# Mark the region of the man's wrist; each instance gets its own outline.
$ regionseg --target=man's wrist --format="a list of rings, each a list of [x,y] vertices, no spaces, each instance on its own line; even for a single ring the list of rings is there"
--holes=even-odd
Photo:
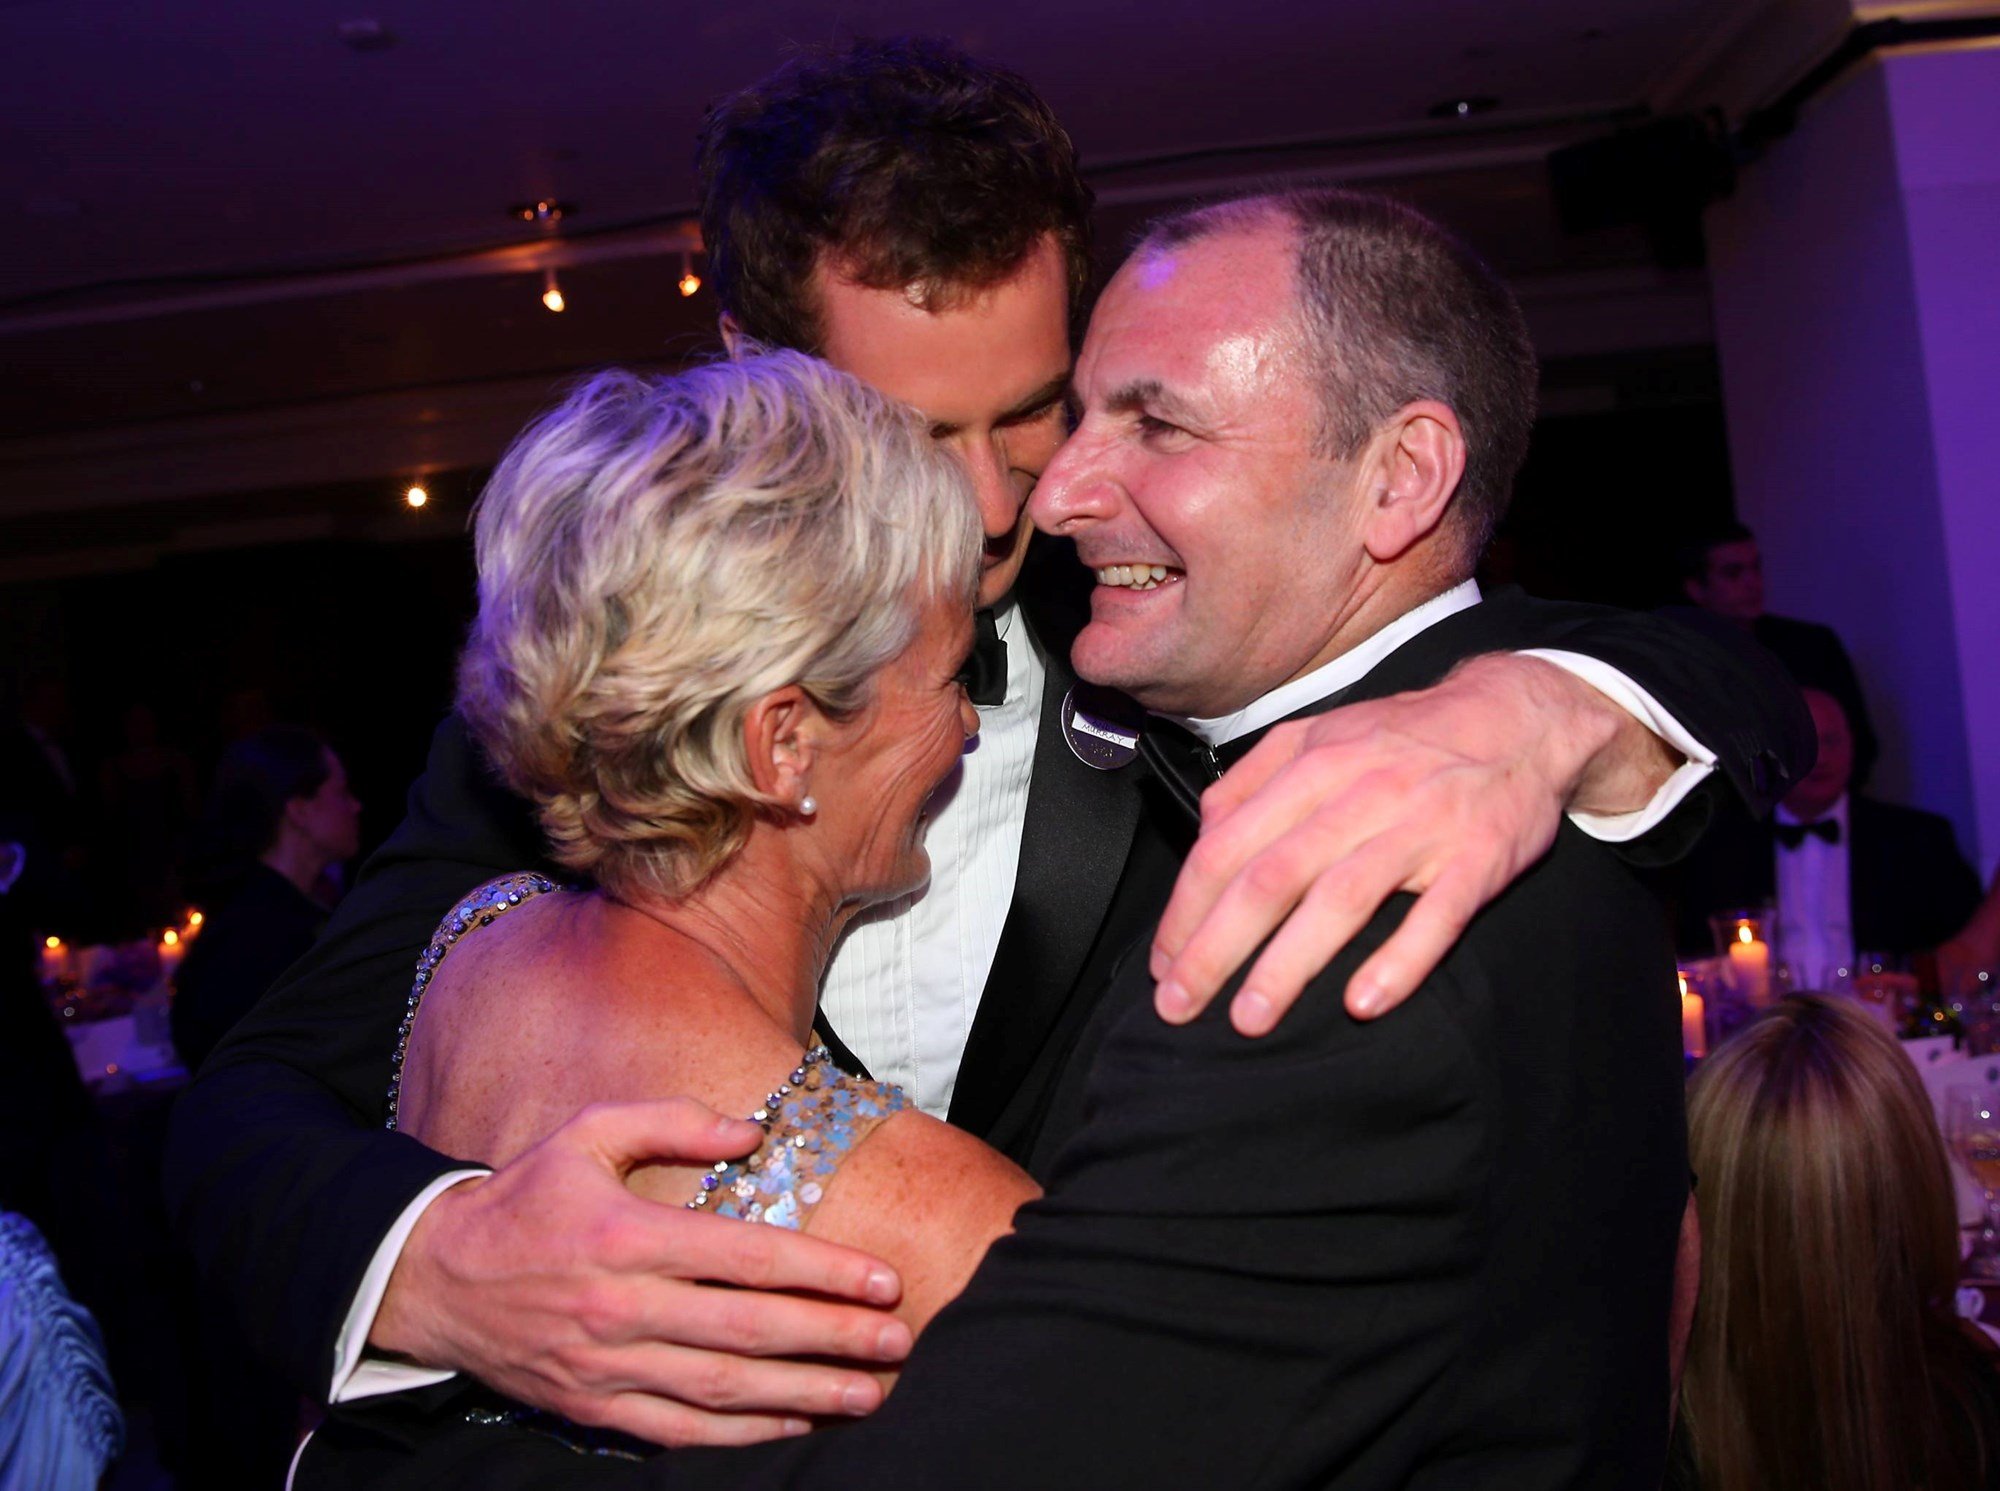
[[[456,1207],[489,1177],[477,1175],[462,1177],[438,1195],[416,1219],[390,1275],[366,1338],[368,1350],[435,1367],[453,1366],[438,1357],[438,1337],[428,1302],[436,1298],[441,1238],[448,1236]]]
[[[1580,797],[1597,797],[1604,787],[1597,777],[1600,759],[1612,747],[1631,718],[1589,684],[1549,661],[1520,653],[1494,653],[1469,659],[1453,674],[1456,679],[1489,692],[1509,706],[1519,738],[1531,744],[1521,758],[1568,810],[1615,811],[1579,804]]]

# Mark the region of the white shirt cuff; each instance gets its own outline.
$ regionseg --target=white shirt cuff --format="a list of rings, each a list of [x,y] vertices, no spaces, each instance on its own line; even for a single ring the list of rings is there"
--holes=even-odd
[[[1686,758],[1642,809],[1624,814],[1604,815],[1575,812],[1568,815],[1579,830],[1601,841],[1619,843],[1636,839],[1664,820],[1715,768],[1716,754],[1696,739],[1650,695],[1620,671],[1595,658],[1562,650],[1526,649],[1520,655],[1538,658],[1566,671],[1600,692]]]
[[[432,1385],[458,1375],[450,1370],[366,1357],[367,1340],[397,1262],[418,1220],[440,1194],[465,1180],[491,1174],[487,1169],[470,1168],[450,1172],[437,1178],[411,1201],[385,1236],[372,1259],[337,1338],[335,1362],[328,1402],[335,1404]]]

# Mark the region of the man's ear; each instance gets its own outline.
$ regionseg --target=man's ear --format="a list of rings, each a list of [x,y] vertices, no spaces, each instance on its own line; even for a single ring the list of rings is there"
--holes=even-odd
[[[795,806],[808,795],[825,717],[805,692],[796,685],[789,685],[758,698],[746,712],[743,723],[744,745],[753,785],[767,800]]]
[[[741,357],[746,337],[732,313],[725,311],[718,318],[718,331],[728,356],[733,359]]]
[[[1446,404],[1433,400],[1418,400],[1402,407],[1376,435],[1367,447],[1364,487],[1370,506],[1362,542],[1377,563],[1394,563],[1441,524],[1463,476],[1466,458],[1465,440],[1456,414]]]

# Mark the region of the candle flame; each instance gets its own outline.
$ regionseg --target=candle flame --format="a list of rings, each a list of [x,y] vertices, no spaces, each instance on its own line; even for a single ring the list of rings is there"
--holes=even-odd
[[[204,924],[204,913],[197,909],[189,910],[186,918],[187,926],[191,929],[198,929]]]
[[[1678,976],[1680,994],[1685,998],[1690,992],[1688,980],[1684,973]]]
[[[180,940],[178,932],[173,929],[167,929],[162,936],[162,946],[171,947],[176,946]]]
[[[1755,940],[1749,923],[1739,924],[1738,932],[1739,942],[1750,945]]]
[[[56,936],[48,936],[45,941],[45,947],[52,951],[60,949],[62,945],[61,939]]]

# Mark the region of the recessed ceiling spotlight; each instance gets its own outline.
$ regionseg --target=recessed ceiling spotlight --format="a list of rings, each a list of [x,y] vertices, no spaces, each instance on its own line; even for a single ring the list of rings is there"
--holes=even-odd
[[[524,223],[536,223],[552,227],[577,210],[574,204],[550,199],[542,199],[532,203],[513,206],[508,209],[508,215]]]
[[[1491,96],[1469,95],[1444,100],[1431,106],[1427,111],[1429,117],[1443,119],[1463,119],[1490,112],[1499,107],[1499,101]]]
[[[359,17],[338,22],[336,33],[341,42],[356,52],[369,53],[384,51],[395,45],[397,38],[380,20],[370,17]]]

